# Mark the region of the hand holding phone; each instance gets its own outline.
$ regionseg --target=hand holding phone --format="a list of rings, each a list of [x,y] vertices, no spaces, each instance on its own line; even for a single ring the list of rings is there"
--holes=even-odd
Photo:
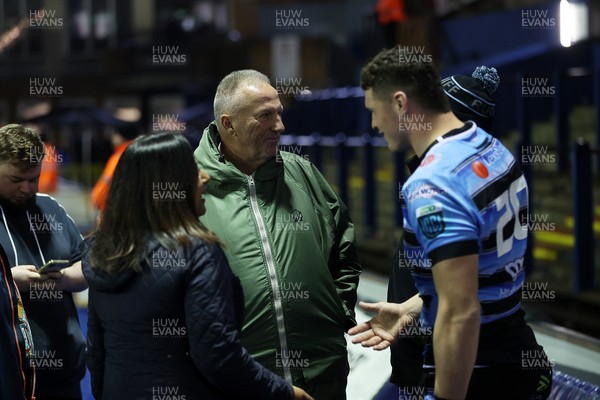
[[[51,272],[55,272],[59,271],[67,266],[70,262],[69,260],[50,260],[36,271],[39,272],[37,273],[43,274]]]

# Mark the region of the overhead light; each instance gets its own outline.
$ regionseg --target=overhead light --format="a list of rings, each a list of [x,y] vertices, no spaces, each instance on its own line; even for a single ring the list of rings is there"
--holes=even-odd
[[[560,0],[560,42],[562,46],[566,47],[570,47],[572,43],[573,32],[574,28],[574,20],[571,5],[568,0]]]
[[[590,37],[589,20],[590,19],[588,5],[583,2],[561,0],[560,5],[560,42],[563,47],[568,47],[575,43],[588,39]]]

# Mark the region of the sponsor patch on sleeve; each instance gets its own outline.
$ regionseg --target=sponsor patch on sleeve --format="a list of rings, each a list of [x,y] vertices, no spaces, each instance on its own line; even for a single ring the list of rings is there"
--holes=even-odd
[[[429,239],[432,239],[445,231],[445,224],[442,211],[442,208],[440,204],[434,204],[420,207],[416,210],[416,214],[419,227],[424,236]]]

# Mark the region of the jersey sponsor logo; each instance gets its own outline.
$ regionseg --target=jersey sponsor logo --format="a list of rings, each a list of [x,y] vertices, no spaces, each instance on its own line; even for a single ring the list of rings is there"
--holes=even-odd
[[[443,218],[442,207],[438,204],[434,204],[432,205],[424,206],[417,209],[416,212],[419,228],[426,238],[432,239],[445,231],[445,223]]]
[[[479,161],[476,161],[472,163],[471,167],[475,174],[481,178],[485,179],[489,176],[489,172],[487,168],[483,163]]]
[[[429,199],[439,194],[445,194],[446,192],[442,189],[427,183],[416,183],[418,184],[410,185],[407,189],[408,193],[407,200],[412,201],[417,199],[424,198]]]
[[[483,156],[484,160],[488,165],[492,165],[502,158],[503,158],[504,154],[503,149],[499,144],[497,141],[496,141],[494,146]]]

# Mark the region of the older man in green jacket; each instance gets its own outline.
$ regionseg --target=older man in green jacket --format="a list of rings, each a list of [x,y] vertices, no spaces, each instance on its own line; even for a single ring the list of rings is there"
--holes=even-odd
[[[285,129],[281,117],[282,109],[277,90],[271,86],[266,76],[252,69],[232,72],[222,80],[217,89],[214,104],[216,120],[206,128],[195,155],[200,167],[211,176],[204,198],[207,213],[201,221],[225,242],[225,251],[231,267],[241,280],[245,295],[246,317],[242,332],[242,343],[258,361],[290,382],[305,389],[318,400],[344,400],[348,370],[345,331],[354,324],[356,293],[361,266],[357,256],[354,228],[346,207],[313,164],[298,155],[278,151],[279,137]]]

